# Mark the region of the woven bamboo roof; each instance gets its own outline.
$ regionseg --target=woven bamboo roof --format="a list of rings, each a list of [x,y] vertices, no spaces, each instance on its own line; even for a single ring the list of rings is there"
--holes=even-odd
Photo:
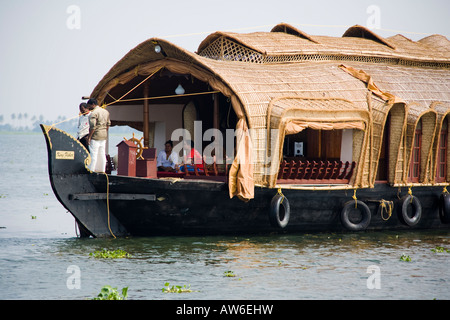
[[[292,26],[283,23],[274,27],[270,33],[264,32],[257,32],[245,34],[219,31],[210,35],[203,40],[198,48],[198,54],[208,56],[207,49],[220,38],[226,38],[265,56],[276,56],[290,54],[316,54],[381,57],[393,59],[404,59],[409,61],[450,62],[450,50],[432,50],[437,46],[449,46],[450,42],[444,36],[432,36],[416,43],[400,35],[385,39],[366,28],[358,25],[349,28],[342,37],[316,36],[311,36]]]
[[[438,35],[430,36],[416,42],[399,35],[385,39],[360,26],[353,26],[345,32],[343,37],[311,36],[287,24],[282,23],[274,27],[271,32],[259,32],[244,34],[228,32],[216,32],[206,37],[199,46],[198,51],[200,55],[219,39],[225,39],[242,48],[250,50],[250,54],[246,52],[237,52],[240,56],[244,54],[251,55],[252,51],[265,57],[269,56],[278,57],[274,62],[341,61],[372,62],[378,63],[374,70],[387,69],[387,65],[403,64],[397,59],[406,59],[406,65],[419,66],[450,67],[450,42],[445,37]],[[232,60],[204,54],[207,59],[188,51],[162,39],[152,38],[138,45],[113,66],[92,92],[91,96],[98,97],[101,90],[107,83],[119,75],[143,64],[164,58],[169,59],[176,59],[196,66],[215,68],[208,71],[219,77],[229,69],[234,69],[232,64],[215,64],[210,60]],[[160,44],[164,50],[166,57],[162,56],[154,51],[155,44]],[[284,81],[289,82],[289,74],[283,71]],[[274,69],[268,65],[271,61],[265,61],[266,67],[261,68]],[[279,65],[275,68],[283,69]],[[247,68],[254,69],[253,65]],[[249,79],[250,86],[253,80]],[[245,75],[241,73],[240,78]]]

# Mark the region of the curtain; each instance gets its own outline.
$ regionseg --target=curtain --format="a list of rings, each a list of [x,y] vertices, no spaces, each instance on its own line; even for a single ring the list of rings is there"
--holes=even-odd
[[[253,162],[252,159],[252,143],[248,128],[244,118],[241,118],[238,122],[236,127],[237,131],[237,140],[236,147],[237,145],[236,156],[229,171],[229,193],[231,199],[235,196],[244,201],[248,201],[254,198]]]
[[[328,130],[353,129],[364,130],[365,126],[364,122],[360,121],[348,122],[335,122],[337,123],[329,122],[312,122],[297,120],[292,120],[287,123],[285,129],[285,134],[288,135],[295,134],[300,132],[307,128],[315,129]]]

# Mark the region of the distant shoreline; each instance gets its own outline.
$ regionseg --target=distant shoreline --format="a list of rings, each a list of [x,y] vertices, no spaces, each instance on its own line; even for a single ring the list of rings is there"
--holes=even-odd
[[[38,134],[42,133],[40,127],[34,128],[30,128],[26,129],[22,128],[6,128],[5,130],[4,126],[0,126],[0,134]],[[111,127],[109,130],[110,134],[114,135],[127,134],[131,132],[141,132],[137,130],[126,126],[118,126],[116,127]],[[55,126],[58,128],[65,131],[70,134],[74,136],[76,136],[77,129],[76,127],[68,128],[62,128],[59,126]]]

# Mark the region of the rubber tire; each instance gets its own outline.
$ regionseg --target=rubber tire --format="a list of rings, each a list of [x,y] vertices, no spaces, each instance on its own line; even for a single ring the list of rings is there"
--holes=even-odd
[[[371,213],[369,207],[363,202],[359,200],[354,200],[350,200],[344,204],[343,208],[341,212],[341,222],[343,226],[347,229],[351,231],[361,231],[365,230],[369,226],[371,219]],[[362,220],[358,223],[354,223],[350,221],[349,216],[351,210],[355,209],[355,201],[356,201],[356,209],[360,210],[362,215]]]
[[[276,228],[285,228],[288,224],[290,216],[290,206],[289,202],[287,198],[277,194],[272,198],[270,206],[269,216],[269,220],[271,225]]]
[[[441,222],[445,224],[449,224],[450,222],[450,193],[442,193],[439,200],[439,215]]]
[[[404,224],[411,227],[414,226],[420,221],[422,213],[422,207],[420,202],[418,198],[414,196],[410,195],[406,195],[408,196],[404,196],[401,200],[401,204],[399,214],[399,220]],[[413,217],[409,217],[407,213],[407,209],[410,204],[412,204],[415,209],[415,213]]]

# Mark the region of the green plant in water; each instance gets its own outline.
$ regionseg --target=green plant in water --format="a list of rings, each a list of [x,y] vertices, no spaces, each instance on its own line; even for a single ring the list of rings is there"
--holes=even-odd
[[[169,282],[166,282],[164,285],[163,289],[162,287],[162,292],[167,293],[185,293],[192,292],[191,288],[190,290],[190,285],[186,286],[187,285],[181,286],[174,286],[174,284],[171,288]]]
[[[101,290],[97,297],[93,298],[93,300],[126,300],[128,296],[128,287],[126,287],[122,288],[122,292],[120,294],[117,289],[118,288],[112,288],[111,286],[107,285],[101,289]]]
[[[104,249],[102,250],[93,252],[88,255],[95,257],[94,258],[119,259],[122,258],[127,258],[131,257],[131,255],[125,251],[120,249],[114,250],[115,251],[111,251]]]
[[[31,219],[37,219],[37,216],[31,215]]]
[[[230,271],[225,271],[224,274],[225,277],[236,277],[236,276],[233,271],[229,270]]]
[[[440,246],[436,246],[433,250],[432,248],[431,251],[437,253],[441,253],[445,252],[450,253],[450,250]]]
[[[403,254],[400,258],[400,261],[411,262],[411,260],[410,256],[406,255]]]

